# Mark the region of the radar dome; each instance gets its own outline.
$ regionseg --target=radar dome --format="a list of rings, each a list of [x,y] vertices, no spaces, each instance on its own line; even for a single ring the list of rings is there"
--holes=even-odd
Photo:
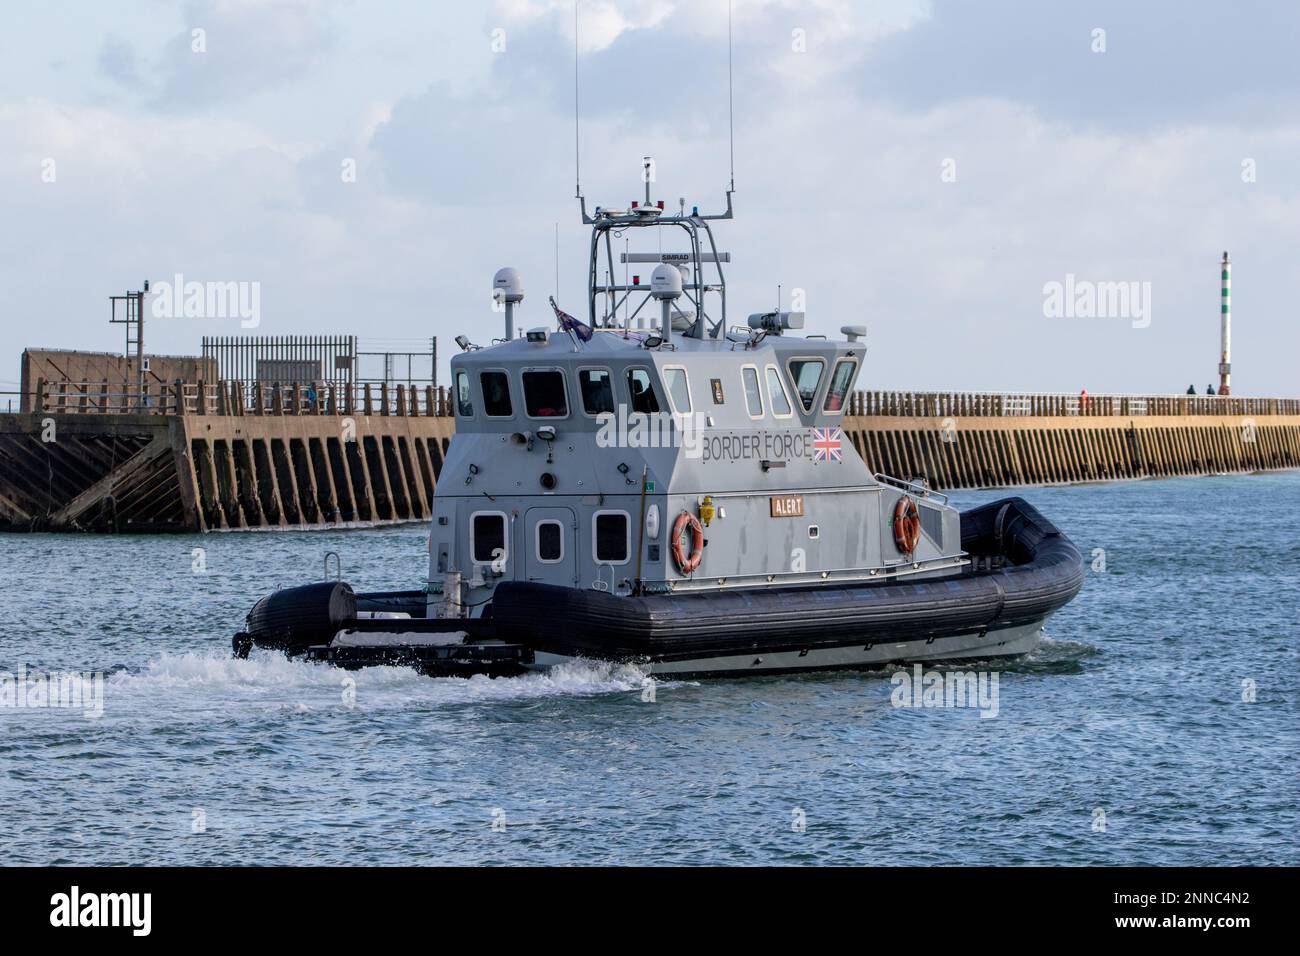
[[[524,294],[522,279],[518,270],[510,267],[503,267],[496,272],[493,281],[494,297],[498,297],[505,302],[517,303],[523,300]]]
[[[680,296],[683,290],[683,283],[682,274],[676,266],[661,262],[652,272],[650,286],[652,295],[659,299],[674,299]]]

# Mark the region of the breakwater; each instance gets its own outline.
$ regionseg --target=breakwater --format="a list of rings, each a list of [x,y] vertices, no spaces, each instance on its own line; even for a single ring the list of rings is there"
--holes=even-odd
[[[30,412],[0,415],[0,530],[55,530],[142,533],[383,524],[425,520],[455,424],[444,389],[367,386],[351,388],[258,385],[241,382],[179,383],[144,395],[112,392],[106,383],[38,383]],[[845,436],[877,474],[924,479],[936,489],[993,487],[1300,468],[1300,400],[1194,396],[1100,396],[866,391],[854,393],[842,425]]]
[[[888,392],[860,392],[855,395],[844,429],[873,471],[901,477],[925,477],[936,489],[974,488],[1260,471],[1300,467],[1300,400],[1197,396],[1093,396]]]

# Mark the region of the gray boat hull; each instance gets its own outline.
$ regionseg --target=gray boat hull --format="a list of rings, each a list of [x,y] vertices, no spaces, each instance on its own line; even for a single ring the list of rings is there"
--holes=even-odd
[[[893,642],[869,646],[859,645],[792,651],[737,654],[672,661],[646,662],[642,664],[650,675],[679,678],[706,676],[717,677],[821,671],[871,669],[897,663],[970,661],[1022,656],[1032,651],[1040,642],[1043,632],[1042,623],[1032,623],[993,631],[953,635],[942,643],[922,641]],[[535,651],[532,668],[548,668],[582,659]]]
[[[1075,596],[1084,581],[1083,559],[1073,543],[1023,499],[1012,497],[962,513],[962,544],[971,566],[949,577],[633,596],[531,582],[506,581],[497,586],[489,613],[477,618],[426,618],[422,592],[356,594],[342,582],[325,582],[277,592],[260,601],[249,614],[247,631],[235,636],[236,653],[243,655],[257,645],[347,667],[408,664],[432,675],[510,674],[580,659],[633,663],[659,676],[720,676],[878,667],[901,662],[973,660],[1022,655],[1034,648],[1048,616]]]
[[[699,675],[869,667],[904,661],[977,659],[1023,654],[1032,649],[1048,616],[1078,594],[1084,575],[1082,557],[1073,543],[1024,500],[1012,497],[962,514],[963,547],[972,557],[972,568],[958,575],[908,583],[889,582],[630,597],[526,582],[502,582],[494,598],[492,618],[498,638],[532,648],[537,666],[577,658],[633,662],[660,674]]]

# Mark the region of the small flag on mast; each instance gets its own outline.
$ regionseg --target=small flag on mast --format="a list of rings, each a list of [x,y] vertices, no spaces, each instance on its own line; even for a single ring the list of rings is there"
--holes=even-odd
[[[590,327],[560,309],[552,296],[549,301],[554,311],[561,330],[577,336],[583,342],[590,341],[593,333]]]

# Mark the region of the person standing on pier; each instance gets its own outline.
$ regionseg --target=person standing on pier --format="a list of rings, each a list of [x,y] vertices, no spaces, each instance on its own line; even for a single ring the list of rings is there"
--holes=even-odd
[[[1216,396],[1216,391],[1212,383],[1207,385],[1206,394],[1208,396]]]

